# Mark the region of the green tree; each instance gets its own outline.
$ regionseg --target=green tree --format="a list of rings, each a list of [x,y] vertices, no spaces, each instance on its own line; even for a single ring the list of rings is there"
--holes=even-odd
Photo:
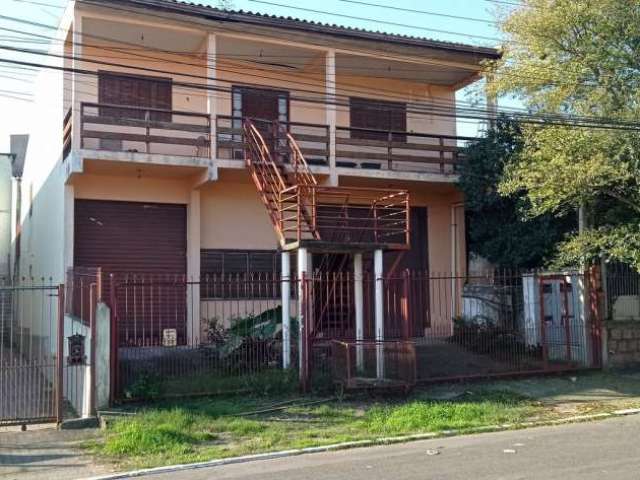
[[[551,257],[565,233],[572,225],[572,217],[558,218],[551,214],[543,214],[533,217],[526,217],[521,213],[529,209],[529,203],[525,190],[518,190],[506,195],[499,193],[498,187],[503,178],[505,168],[515,162],[523,147],[522,129],[518,123],[501,117],[497,122],[495,128],[489,130],[485,136],[470,144],[465,151],[465,159],[461,167],[459,185],[465,196],[465,205],[468,215],[469,251],[479,255],[501,267],[511,267],[515,266],[528,268],[541,266]]]
[[[603,119],[613,129],[561,125],[548,121],[542,125],[531,124],[522,128],[523,146],[515,162],[507,166],[499,191],[507,196],[525,190],[528,200],[528,214],[534,217],[549,214],[565,214],[582,206],[588,214],[587,228],[580,234],[573,235],[558,249],[557,262],[565,264],[576,264],[602,256],[630,263],[640,270],[640,132],[614,127],[621,122],[637,122],[640,117],[640,2],[633,0],[521,0],[523,5],[501,19],[501,28],[506,37],[504,57],[488,66],[493,94],[518,96],[534,113],[545,114],[547,120],[555,114]]]

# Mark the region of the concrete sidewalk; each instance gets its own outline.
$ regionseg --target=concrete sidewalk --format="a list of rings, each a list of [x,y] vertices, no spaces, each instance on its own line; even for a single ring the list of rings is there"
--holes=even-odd
[[[69,480],[109,473],[109,469],[95,464],[89,455],[79,448],[81,443],[99,436],[99,430],[57,430],[53,427],[46,426],[22,432],[17,429],[0,429],[0,480],[14,479],[25,480]]]

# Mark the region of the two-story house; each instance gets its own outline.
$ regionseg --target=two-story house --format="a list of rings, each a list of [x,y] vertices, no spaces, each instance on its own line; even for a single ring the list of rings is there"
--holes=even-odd
[[[70,0],[53,42],[37,87],[38,117],[34,119],[22,182],[23,187],[20,271],[25,274],[52,275],[61,282],[69,269],[101,268],[103,274],[166,274],[193,279],[230,275],[295,272],[309,276],[326,271],[350,272],[356,278],[352,331],[362,339],[363,293],[356,280],[369,271],[380,277],[407,270],[464,273],[466,266],[464,199],[455,186],[461,146],[470,139],[456,136],[456,92],[480,78],[483,60],[499,58],[498,50],[239,11],[228,11],[175,0]],[[200,308],[218,294],[190,288],[185,312],[167,314],[178,343],[200,331]],[[432,305],[432,292],[423,289],[422,308],[431,312],[413,328],[415,334],[441,321],[449,325],[456,306],[457,279],[452,281],[446,307]],[[377,327],[385,322],[377,304],[371,308]],[[377,291],[363,301],[382,302],[383,292]],[[106,275],[102,296],[108,299],[109,279]],[[289,289],[282,289],[283,305],[288,302]],[[164,341],[161,335],[141,342]],[[169,309],[164,299],[156,307]]]

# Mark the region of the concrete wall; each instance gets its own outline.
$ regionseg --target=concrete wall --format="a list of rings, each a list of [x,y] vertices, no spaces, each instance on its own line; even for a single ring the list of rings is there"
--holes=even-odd
[[[255,187],[247,178],[247,182],[229,182],[221,181],[212,183],[201,189],[201,248],[206,249],[274,249],[278,247],[277,238],[264,207],[260,200]]]
[[[10,263],[12,220],[11,210],[12,200],[12,172],[10,156],[0,154],[0,278],[5,277],[10,273]]]

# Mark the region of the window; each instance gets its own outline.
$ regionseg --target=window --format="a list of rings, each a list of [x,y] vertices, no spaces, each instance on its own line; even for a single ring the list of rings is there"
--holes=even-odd
[[[388,140],[388,131],[401,132],[405,132],[407,128],[406,109],[406,103],[384,101],[352,97],[350,99],[350,126],[353,128],[374,130],[370,131],[355,130],[351,132],[351,137],[357,139]],[[406,141],[406,135],[402,134],[394,134],[392,140],[402,142]]]
[[[278,298],[280,294],[280,284],[281,262],[280,253],[274,250],[228,250],[209,249],[201,251],[201,298]],[[293,258],[290,264],[295,265],[295,261]]]
[[[117,105],[132,107],[140,107],[141,110],[109,108],[100,108],[100,116],[110,116],[134,119],[145,119],[146,115],[144,108],[167,110],[172,110],[172,78],[138,76],[100,71],[98,78],[98,100],[100,104]],[[167,112],[151,111],[150,120],[171,122],[171,113]]]

